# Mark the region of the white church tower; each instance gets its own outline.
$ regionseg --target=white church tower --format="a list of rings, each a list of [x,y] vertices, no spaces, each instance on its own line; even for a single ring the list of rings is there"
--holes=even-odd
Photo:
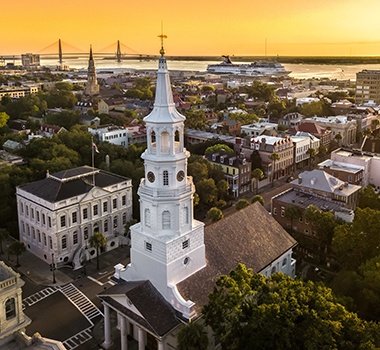
[[[187,176],[187,160],[190,154],[184,147],[184,123],[185,117],[175,109],[166,60],[164,56],[165,52],[162,45],[160,52],[155,101],[153,110],[145,119],[148,138],[146,151],[142,154],[145,164],[145,178],[141,180],[138,192],[140,199],[140,210],[141,222],[131,227],[131,262],[125,270],[122,266],[116,267],[115,277],[130,281],[149,280],[154,286],[172,306],[188,318],[192,317],[194,303],[183,300],[175,285],[206,266],[204,238],[204,224],[194,219],[193,214],[193,197],[195,189],[191,176]],[[165,36],[161,35],[161,42]]]

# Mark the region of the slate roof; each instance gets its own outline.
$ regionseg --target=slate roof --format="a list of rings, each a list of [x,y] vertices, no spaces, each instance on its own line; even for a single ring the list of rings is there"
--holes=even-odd
[[[92,185],[93,179],[93,172],[95,172],[95,181],[96,187],[103,188],[129,180],[127,178],[101,170],[87,166],[83,166],[58,172],[48,175],[45,179],[19,186],[18,188],[45,200],[52,203],[67,199],[76,196],[88,193],[94,186]]]
[[[150,281],[146,281],[122,282],[98,294],[99,298],[123,313],[129,318],[134,320],[149,331],[159,336],[163,336],[182,323],[175,310],[154,287]],[[125,295],[135,307],[136,307],[143,317],[140,316],[131,311],[128,307],[118,302],[114,297]]]
[[[220,275],[227,274],[232,270],[240,263],[244,263],[247,267],[252,268],[253,272],[260,272],[280,256],[296,245],[297,243],[269,214],[261,204],[257,202],[211,225],[205,227],[205,236],[206,256],[207,266],[178,284],[177,287],[180,293],[185,300],[191,300],[196,303],[196,308],[199,313],[203,305],[208,302],[208,294],[212,292],[216,281]]]

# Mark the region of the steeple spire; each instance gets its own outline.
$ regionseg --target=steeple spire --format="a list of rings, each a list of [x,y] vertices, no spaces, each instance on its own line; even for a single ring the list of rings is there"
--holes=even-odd
[[[143,119],[146,123],[150,122],[154,123],[183,122],[186,118],[176,110],[175,106],[170,82],[170,78],[167,66],[163,41],[167,36],[163,34],[158,36],[161,40],[161,47],[160,52],[161,56],[159,59],[158,72],[157,76],[156,91],[154,106],[153,110],[148,116]]]
[[[93,60],[92,46],[91,44],[90,46],[90,55],[89,60]]]

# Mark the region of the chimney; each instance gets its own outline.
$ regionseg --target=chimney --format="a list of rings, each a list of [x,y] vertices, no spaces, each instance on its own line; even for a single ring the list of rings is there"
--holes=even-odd
[[[302,177],[300,176],[298,176],[298,184],[302,184]]]

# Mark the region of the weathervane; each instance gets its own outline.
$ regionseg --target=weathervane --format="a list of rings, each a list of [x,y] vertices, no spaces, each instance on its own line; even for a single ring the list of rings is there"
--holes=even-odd
[[[167,36],[163,34],[163,24],[161,21],[161,35],[157,36],[161,39],[161,45],[160,54],[163,56],[165,53],[163,42],[164,39],[168,37]]]

